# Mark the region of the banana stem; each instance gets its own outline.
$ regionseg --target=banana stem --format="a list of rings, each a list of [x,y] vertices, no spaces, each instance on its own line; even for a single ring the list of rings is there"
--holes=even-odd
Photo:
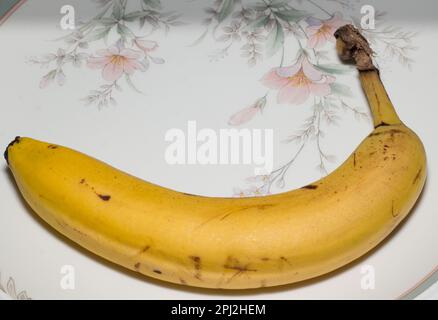
[[[374,128],[382,125],[390,125],[401,124],[401,121],[397,114],[393,105],[385,89],[377,70],[370,70],[366,71],[359,71],[360,80],[370,106],[371,112],[373,118]]]
[[[334,35],[337,39],[337,50],[341,59],[347,61],[354,61],[359,73],[362,87],[367,97],[370,107],[375,128],[382,125],[389,125],[402,124],[400,120],[381,80],[378,69],[374,65],[372,59],[373,52],[369,45],[368,41],[360,34],[358,30],[351,25],[345,25],[337,30]]]

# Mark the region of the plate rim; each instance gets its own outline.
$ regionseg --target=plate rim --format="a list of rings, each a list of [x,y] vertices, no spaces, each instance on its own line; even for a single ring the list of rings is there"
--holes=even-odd
[[[27,0],[15,0],[17,1],[10,3],[12,4],[5,4],[7,5],[6,9],[2,8],[5,6],[0,4],[0,26],[7,21],[9,17],[13,15],[26,1],[27,3]],[[4,11],[5,12],[1,13],[3,9]]]

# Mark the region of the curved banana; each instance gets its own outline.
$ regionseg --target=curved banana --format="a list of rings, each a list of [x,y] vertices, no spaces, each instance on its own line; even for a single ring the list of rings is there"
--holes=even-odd
[[[274,286],[305,280],[334,270],[358,258],[382,241],[406,216],[419,196],[426,178],[426,162],[425,151],[419,138],[399,120],[380,80],[377,69],[360,69],[361,80],[373,113],[375,129],[340,167],[327,177],[300,189],[280,194],[253,198],[211,198],[180,193],[138,179],[83,154],[64,147],[27,138],[16,138],[7,148],[5,156],[19,188],[27,202],[41,218],[58,231],[83,247],[115,263],[148,276],[171,282],[198,287],[236,289]],[[356,40],[355,47],[338,32],[338,47],[343,54],[356,59],[364,50]]]

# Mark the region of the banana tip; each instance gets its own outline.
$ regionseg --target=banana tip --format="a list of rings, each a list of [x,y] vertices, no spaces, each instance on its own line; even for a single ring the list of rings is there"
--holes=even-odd
[[[4,157],[8,165],[9,165],[8,152],[9,148],[15,144],[20,142],[21,137],[20,136],[16,136],[14,140],[10,142],[6,148],[5,152],[4,153]]]

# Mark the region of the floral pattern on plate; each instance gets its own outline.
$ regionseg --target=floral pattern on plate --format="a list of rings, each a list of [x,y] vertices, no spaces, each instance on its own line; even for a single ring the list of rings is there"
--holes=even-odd
[[[163,12],[160,0],[148,0],[136,1],[138,10],[127,10],[128,0],[98,0],[99,11],[93,18],[83,24],[73,32],[60,39],[65,42],[65,46],[58,49],[56,53],[51,53],[38,57],[31,58],[29,62],[39,65],[44,68],[50,68],[50,71],[43,76],[40,82],[40,88],[44,89],[53,83],[63,86],[66,82],[65,68],[69,65],[79,68],[86,66],[92,69],[102,70],[101,75],[105,83],[101,85],[99,89],[90,91],[88,95],[83,99],[87,104],[92,104],[101,107],[117,103],[114,96],[116,91],[122,91],[121,83],[123,78],[127,85],[137,92],[141,93],[132,80],[132,75],[137,72],[144,72],[149,68],[151,63],[156,64],[166,63],[164,59],[155,55],[159,47],[159,43],[147,39],[146,32],[150,34],[157,30],[169,31],[171,27],[181,25],[179,14],[172,12]],[[99,50],[94,53],[89,52],[89,43],[98,41],[103,42],[105,48]],[[143,34],[135,33],[138,28]]]
[[[256,2],[237,0],[216,0],[206,9],[205,30],[193,45],[199,44],[210,32],[216,41],[226,44],[211,55],[212,61],[219,61],[227,56],[231,47],[240,45],[242,57],[246,59],[249,66],[253,67],[262,59],[272,60],[279,58],[278,63],[273,62],[272,70],[267,70],[260,80],[267,90],[250,105],[230,116],[229,124],[233,126],[243,125],[259,114],[269,105],[280,104],[293,106],[306,104],[310,114],[301,128],[287,138],[286,142],[298,142],[298,148],[289,161],[267,175],[246,179],[251,184],[247,189],[235,188],[235,196],[251,196],[270,194],[273,184],[281,190],[285,185],[285,176],[295,160],[309,143],[315,141],[314,145],[319,161],[318,169],[324,175],[328,174],[327,164],[334,161],[335,157],[325,152],[322,141],[328,126],[338,123],[341,110],[352,112],[358,120],[369,120],[368,112],[349,103],[348,98],[352,96],[350,88],[341,81],[342,76],[355,70],[329,58],[326,44],[335,42],[334,32],[343,25],[351,23],[357,26],[370,40],[379,57],[390,59],[397,58],[402,65],[410,68],[413,62],[408,53],[415,49],[411,43],[415,33],[403,31],[395,27],[378,24],[380,29],[370,30],[361,28],[360,22],[353,16],[345,18],[340,11],[330,12],[321,5],[311,0],[296,2],[284,0],[264,0]],[[306,4],[317,9],[323,17],[317,16],[301,8],[294,7],[300,3]],[[296,51],[295,61],[285,61],[285,52],[292,49]],[[342,1],[334,1],[342,9],[349,9],[354,3]],[[385,13],[377,13],[376,17],[379,22]]]
[[[18,300],[30,300],[30,299],[26,291],[19,291],[17,292],[15,281],[12,277],[8,277],[10,278],[3,284],[2,275],[0,272],[0,291],[2,291],[6,294],[13,299]]]

